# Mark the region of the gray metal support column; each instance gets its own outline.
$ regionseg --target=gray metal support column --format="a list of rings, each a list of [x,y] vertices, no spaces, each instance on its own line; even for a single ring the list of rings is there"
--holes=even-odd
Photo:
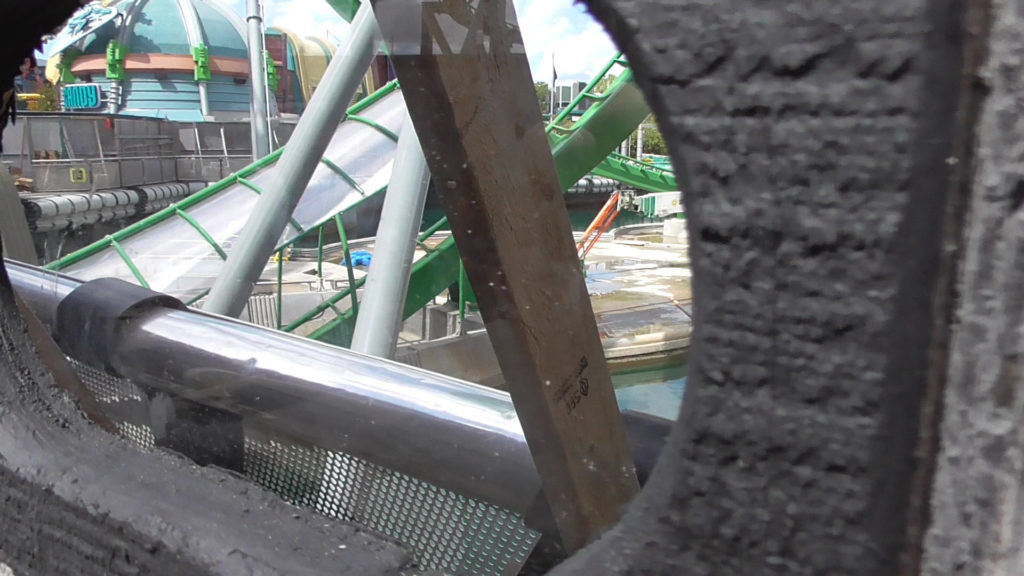
[[[317,90],[311,98],[275,168],[275,179],[262,195],[212,288],[203,310],[235,317],[241,313],[256,281],[263,270],[322,156],[357,89],[380,44],[381,36],[369,2],[363,2],[353,22],[347,45],[331,62]]]
[[[178,0],[178,4],[184,23],[187,37],[191,48],[195,48],[207,43],[204,37],[203,31],[199,16],[194,4],[189,0]],[[198,91],[200,99],[200,106],[202,115],[207,118],[211,113],[209,103],[209,95],[208,86],[206,81],[198,81]]]
[[[247,0],[248,47],[250,68],[252,141],[253,145],[253,159],[256,160],[270,154],[269,123],[269,107],[268,100],[266,60],[264,50],[262,13],[260,4],[260,0]]]
[[[414,129],[411,118],[407,118],[398,143],[394,169],[385,198],[375,244],[372,264],[367,277],[365,292],[356,322],[351,350],[383,358],[393,359],[400,330],[418,232],[422,217],[430,175],[419,140]]]
[[[110,114],[117,114],[120,108],[121,90],[121,84],[119,80],[111,80],[107,96],[107,112]]]
[[[116,40],[119,44],[128,45],[135,24],[147,2],[137,2],[129,8],[124,18],[123,24],[119,28],[118,34]],[[123,85],[120,79],[111,79],[109,88],[107,92],[107,112],[110,114],[117,114],[120,110],[123,97]]]
[[[38,262],[34,244],[24,210],[13,180],[6,167],[0,166],[0,232],[2,232],[3,245],[2,256],[11,259],[33,264]]]
[[[211,113],[209,102],[209,97],[208,86],[206,82],[202,81],[199,84],[200,109],[201,113],[204,117],[209,117]]]

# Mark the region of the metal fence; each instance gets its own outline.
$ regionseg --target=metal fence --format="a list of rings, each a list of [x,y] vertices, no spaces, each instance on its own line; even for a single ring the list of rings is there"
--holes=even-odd
[[[179,123],[157,119],[116,116],[92,116],[72,114],[30,114],[22,118],[20,150],[4,150],[18,173],[32,180],[34,192],[79,192],[179,182],[209,182],[218,181],[252,162],[250,126],[244,122]],[[274,126],[274,140],[279,147],[287,141],[294,125],[280,123]]]

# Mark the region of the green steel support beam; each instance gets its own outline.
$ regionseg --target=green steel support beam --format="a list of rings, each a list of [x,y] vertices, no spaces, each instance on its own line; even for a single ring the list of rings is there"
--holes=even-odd
[[[459,278],[460,258],[453,238],[449,237],[435,250],[413,264],[403,316],[407,318],[434,300],[436,296],[453,284]],[[310,334],[310,338],[345,347],[349,346],[354,329],[356,315],[351,308]]]
[[[590,171],[594,174],[619,181],[641,190],[645,190],[649,192],[670,192],[679,190],[673,171],[668,170],[644,163],[616,153],[612,153]]]
[[[125,264],[132,274],[138,281],[141,286],[148,289],[150,287],[138,268],[127,253],[117,241],[108,236],[111,246]]]
[[[358,314],[358,307],[357,290],[362,284],[357,285],[354,276],[353,265],[347,235],[341,214],[337,214],[334,219],[343,249],[349,289],[348,291],[351,299],[351,309],[353,314]],[[365,282],[365,278],[360,282]]]
[[[561,115],[552,122],[548,134],[556,164],[559,180],[563,190],[568,189],[589,172],[631,134],[638,124],[650,115],[650,111],[629,70],[625,70],[612,84],[609,88],[568,131],[564,132],[553,128],[564,119]],[[578,101],[583,100],[587,92],[583,92]]]
[[[279,159],[273,188],[259,198],[240,233],[231,253],[216,277],[203,310],[235,317],[242,311],[270,255],[274,252],[278,239],[290,221],[295,225],[292,215],[346,111],[342,103],[351,101],[380,44],[381,35],[371,7],[364,3],[354,20],[343,50],[330,62],[318,88],[299,119],[286,150]]]
[[[596,86],[616,64],[625,65],[625,61],[617,54],[600,72],[572,103],[548,125],[547,131],[563,192],[589,172],[617,180],[639,189],[657,192],[678,190],[673,172],[638,162],[613,152],[650,113],[629,69],[624,70],[602,95],[594,93]],[[406,302],[404,318],[409,317],[436,297],[441,292],[459,280],[459,268],[454,243],[448,239],[434,250],[443,253],[432,259],[422,258],[414,269]],[[355,319],[350,311],[312,333],[313,338],[337,344],[348,342]],[[557,124],[570,116],[572,110],[587,98],[595,102],[570,129],[559,129]],[[465,296],[468,301],[475,301],[470,290]]]
[[[195,230],[214,250],[222,260],[227,260],[227,255],[223,249],[198,222],[190,215],[186,212],[176,207],[176,214],[192,226]]]
[[[366,196],[366,192],[362,188],[349,174],[328,158],[324,157],[320,161],[329,168],[334,173],[340,177],[359,194],[364,197]]]
[[[589,172],[617,180],[639,189],[655,192],[679,190],[672,172],[612,152],[649,113],[627,68],[602,95],[594,93],[595,86],[617,64],[626,65],[625,60],[616,55],[569,107],[548,126],[548,135],[563,191]],[[246,186],[258,193],[262,192],[250,179],[256,172],[273,164],[282,153],[278,151],[178,204],[48,266],[58,270],[106,248],[119,248],[116,241],[129,237],[158,222],[171,217],[182,217],[183,210],[234,184]],[[440,245],[426,258],[421,259],[414,268],[404,312],[406,318],[430,302],[441,292],[459,280],[458,255],[450,238]],[[340,317],[316,331],[313,337],[336,342],[349,342],[355,314],[349,309]],[[394,134],[359,116],[359,112],[398,87],[394,82],[350,108],[348,119],[372,126],[390,138],[395,138]],[[595,102],[570,129],[560,129],[557,124],[570,116],[578,104],[588,99]],[[356,10],[359,1],[328,1],[344,18],[346,9]],[[327,159],[321,161],[351,185],[351,177]],[[430,231],[435,231],[445,224],[440,221]],[[468,301],[475,301],[470,290],[466,295]],[[300,227],[292,220],[295,230],[302,232]],[[284,330],[294,330],[297,326],[293,324]],[[331,332],[336,329],[340,331],[341,337]],[[360,195],[368,195],[357,187]],[[133,274],[140,276],[135,268]]]
[[[346,119],[358,122],[373,128],[393,141],[398,142],[398,135],[385,127],[367,118],[354,114],[348,114]]]
[[[327,2],[343,19],[349,22],[353,19],[360,4],[360,0],[327,0]]]
[[[191,195],[175,205],[159,211],[94,243],[89,245],[45,266],[46,269],[61,270],[112,247],[114,241],[121,241],[136,235],[168,219],[179,217],[179,210],[186,210],[214,196],[229,187],[239,183],[259,193],[259,189],[249,178],[275,164],[285,149],[280,147],[269,155],[243,168],[237,172],[196,193]],[[391,82],[349,108],[349,114],[357,114],[378,102],[383,98],[399,89],[397,82]]]
[[[251,190],[258,195],[262,195],[263,191],[260,187],[250,180],[240,176],[236,178],[236,182]],[[301,225],[296,221],[294,217],[289,217],[289,224],[300,234],[305,231]]]

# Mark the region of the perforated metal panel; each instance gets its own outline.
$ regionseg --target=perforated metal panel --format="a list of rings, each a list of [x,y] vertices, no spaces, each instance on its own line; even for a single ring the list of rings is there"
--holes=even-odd
[[[249,424],[245,428],[245,474],[254,482],[278,494],[291,503],[314,509],[327,516],[339,518],[391,537],[407,548],[423,568],[460,576],[515,576],[539,539],[539,534],[527,528],[520,517],[503,509],[475,500],[345,454],[303,444]],[[121,433],[144,449],[154,447],[154,436],[148,423],[147,394],[135,384],[71,360],[83,381],[116,422]]]
[[[100,403],[116,403],[128,399],[141,401],[145,399],[145,394],[139,387],[127,380],[112,375],[72,359],[69,360],[87,388],[91,391]]]
[[[521,518],[502,509],[486,504],[345,454],[285,441],[246,429],[246,473],[251,479],[296,504],[311,507],[328,516],[342,518],[392,537],[408,547],[422,566],[452,574],[472,576],[517,574],[540,535],[525,527]]]
[[[104,410],[114,421],[120,433],[142,448],[147,449],[154,447],[155,438],[148,423],[148,415],[146,395],[140,388],[129,381],[109,375],[105,372],[70,359],[71,364],[78,373],[83,383],[93,394]]]
[[[148,449],[154,447],[155,441],[152,431],[148,426],[132,424],[130,423],[122,422],[118,424],[118,429],[121,434],[135,443],[142,448]]]

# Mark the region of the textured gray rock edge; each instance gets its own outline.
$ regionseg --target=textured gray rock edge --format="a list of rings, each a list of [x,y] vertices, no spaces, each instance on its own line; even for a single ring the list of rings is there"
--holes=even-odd
[[[955,1],[867,0],[858,2],[717,0],[592,0],[589,4],[626,51],[664,130],[686,190],[697,319],[689,382],[680,421],[655,475],[619,526],[557,570],[558,574],[788,575],[895,574],[902,559],[919,555],[922,526],[927,520],[928,463],[934,453],[932,420],[944,380],[944,346],[959,229],[946,216],[957,195],[957,163],[947,161],[970,131],[958,132],[964,2]]]
[[[942,439],[933,497],[934,521],[927,537],[926,575],[966,574],[1016,575],[1024,573],[1024,513],[1021,490],[1024,479],[1024,374],[1022,368],[1024,313],[1024,196],[1024,101],[1024,65],[1020,58],[1024,45],[1024,18],[1018,1],[992,0],[988,58],[979,77],[987,96],[980,114],[964,264],[959,290],[961,294],[941,431]]]
[[[10,566],[16,575],[85,574],[357,574],[388,575],[411,574],[409,554],[401,548],[353,527],[289,505],[246,480],[218,470],[194,466],[190,461],[163,453],[143,453],[124,440],[105,433],[86,422],[39,361],[14,306],[8,286],[0,284],[0,520],[0,561]]]
[[[697,295],[698,334],[684,418],[654,479],[619,527],[562,568],[567,574],[894,574],[909,515],[906,509],[929,351],[934,352],[940,287],[938,235],[953,174],[941,162],[954,151],[949,79],[955,77],[960,3],[915,1],[803,2],[605,0],[592,3],[631,58],[678,160],[684,157]],[[979,560],[1000,555],[1009,574],[1020,566],[1017,491],[1021,471],[1018,393],[1021,307],[1019,301],[1020,209],[1024,196],[1018,138],[1020,63],[1013,2],[997,2],[988,81],[992,92],[983,113],[964,292],[948,392],[928,558],[930,574],[975,570]],[[106,518],[103,525],[153,556],[204,546],[170,524],[134,519],[130,528]],[[4,486],[17,498],[19,486],[50,495],[76,494],[74,483],[23,481],[23,465],[5,466]],[[116,490],[125,477],[115,471],[76,490],[90,495]],[[257,565],[262,559],[222,559],[211,567],[220,574]],[[161,532],[174,546],[166,550],[137,534]],[[45,519],[65,498],[27,511]],[[77,545],[94,536],[65,529],[61,534]],[[989,514],[1003,505],[1008,513],[993,525]],[[17,339],[5,331],[6,358]],[[46,465],[20,454],[30,470]],[[11,411],[8,397],[0,413],[6,425]],[[955,253],[957,238],[947,237],[948,253]],[[216,523],[218,498],[207,521]],[[252,490],[240,482],[228,490]],[[289,526],[272,527],[284,536]]]

